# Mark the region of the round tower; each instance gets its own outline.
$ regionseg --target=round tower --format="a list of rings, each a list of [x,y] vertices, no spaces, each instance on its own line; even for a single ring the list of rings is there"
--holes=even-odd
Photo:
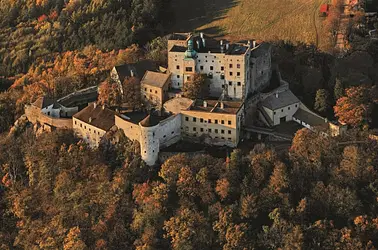
[[[151,123],[150,116],[148,116],[148,117],[139,123],[140,129],[140,139],[141,155],[142,159],[146,162],[147,165],[151,166],[155,164],[157,162],[158,158],[160,144],[159,141],[158,132],[159,124],[157,123],[156,125]]]

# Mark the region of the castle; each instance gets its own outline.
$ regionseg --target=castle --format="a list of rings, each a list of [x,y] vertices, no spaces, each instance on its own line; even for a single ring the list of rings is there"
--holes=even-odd
[[[148,112],[125,110],[113,110],[97,104],[93,89],[87,89],[56,101],[48,100],[42,97],[24,109],[29,121],[59,128],[65,127],[73,129],[76,135],[94,147],[98,146],[104,136],[112,129],[121,129],[127,137],[140,143],[142,159],[149,165],[154,165],[158,159],[160,149],[167,147],[181,140],[189,140],[212,145],[236,147],[243,137],[244,130],[260,133],[271,133],[255,123],[263,124],[267,127],[273,127],[288,121],[294,121],[310,129],[321,127],[330,135],[339,135],[346,128],[332,124],[309,109],[291,92],[287,83],[281,79],[279,72],[271,64],[271,44],[252,41],[244,41],[232,43],[222,40],[218,41],[202,34],[179,33],[171,35],[168,40],[168,67],[165,73],[159,72],[150,65],[138,68],[138,65],[126,65],[114,67],[110,76],[120,85],[125,77],[136,77],[140,78],[141,98],[149,108]],[[183,97],[181,91],[184,86],[192,83],[194,76],[199,73],[207,76],[209,98],[202,100],[193,100]],[[83,103],[88,104],[82,110]]]

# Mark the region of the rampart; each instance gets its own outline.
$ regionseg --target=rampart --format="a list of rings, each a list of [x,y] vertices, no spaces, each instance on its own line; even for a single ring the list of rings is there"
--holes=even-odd
[[[71,129],[72,127],[72,119],[70,118],[54,118],[46,115],[42,113],[40,109],[31,105],[26,105],[25,108],[25,114],[30,122],[34,124],[38,123],[43,124],[49,125],[56,128],[62,128]]]

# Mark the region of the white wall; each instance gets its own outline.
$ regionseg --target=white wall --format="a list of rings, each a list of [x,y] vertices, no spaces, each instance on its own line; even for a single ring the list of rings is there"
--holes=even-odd
[[[158,133],[157,133],[159,138],[160,144],[160,148],[167,147],[177,142],[181,139],[181,114],[177,114],[177,115],[170,116],[170,117],[164,120],[159,123]]]
[[[293,120],[293,116],[297,111],[299,108],[300,103],[299,102],[297,103],[280,108],[275,110],[271,110],[265,107],[263,107],[266,112],[269,116],[273,122],[273,126],[278,125],[280,124],[280,120],[282,117],[286,117],[285,120],[286,122],[289,121]]]
[[[86,123],[82,122],[74,117],[72,118],[73,124],[73,128],[75,135],[82,139],[86,142],[92,147],[97,147],[102,137],[105,135],[106,131],[103,130]]]
[[[141,156],[144,161],[145,161],[147,165],[151,166],[155,164],[158,159],[158,157],[160,146],[158,131],[159,129],[159,125],[158,125],[151,127],[144,127],[139,124],[141,134],[140,135]]]

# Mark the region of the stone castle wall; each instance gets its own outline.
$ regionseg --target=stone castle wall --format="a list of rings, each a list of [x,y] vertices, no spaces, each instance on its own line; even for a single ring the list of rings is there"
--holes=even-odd
[[[31,105],[26,105],[25,108],[25,114],[30,122],[34,124],[39,123],[43,125],[44,124],[49,125],[56,128],[61,128],[72,129],[72,119],[70,118],[54,118],[46,115],[42,113],[40,109]]]

